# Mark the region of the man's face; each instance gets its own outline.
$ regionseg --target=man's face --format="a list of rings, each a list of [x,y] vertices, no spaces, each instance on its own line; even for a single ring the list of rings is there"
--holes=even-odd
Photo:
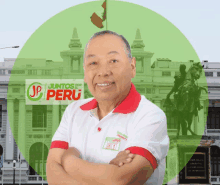
[[[88,47],[85,54],[84,64],[84,68],[85,72],[84,80],[87,84],[90,91],[95,98],[102,101],[105,100],[112,101],[118,98],[130,88],[131,78],[135,78],[136,71],[135,66],[136,62],[135,58],[129,59],[127,56],[127,52],[125,48],[125,45],[120,37],[113,35],[106,34],[106,35],[99,36],[93,39],[89,42]]]

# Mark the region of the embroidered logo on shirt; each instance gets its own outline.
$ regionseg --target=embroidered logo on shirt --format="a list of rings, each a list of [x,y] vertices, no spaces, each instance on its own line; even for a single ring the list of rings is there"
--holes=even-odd
[[[127,135],[120,133],[122,132],[117,131],[117,136],[125,140],[127,140],[128,136],[127,138]]]
[[[103,149],[111,150],[115,151],[119,151],[121,139],[120,138],[110,137],[106,137],[103,147]]]

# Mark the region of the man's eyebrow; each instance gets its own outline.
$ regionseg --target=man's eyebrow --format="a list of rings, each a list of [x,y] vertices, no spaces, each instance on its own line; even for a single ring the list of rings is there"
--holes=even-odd
[[[120,54],[116,51],[111,51],[107,54]]]
[[[116,51],[112,51],[108,52],[108,56],[110,54],[120,54]],[[95,57],[97,55],[91,54],[90,54],[85,58]]]
[[[90,54],[85,58],[95,57],[95,55],[94,54]]]

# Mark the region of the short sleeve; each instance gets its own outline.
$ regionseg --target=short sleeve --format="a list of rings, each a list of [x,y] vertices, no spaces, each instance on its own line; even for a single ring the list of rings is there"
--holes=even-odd
[[[128,132],[130,133],[127,142],[124,148],[130,150],[131,153],[138,154],[146,158],[151,164],[155,171],[161,160],[163,160],[167,155],[169,148],[169,138],[167,132],[167,121],[165,113],[161,110],[157,109],[148,113],[147,113],[137,120],[133,126],[129,128]]]
[[[68,149],[69,147],[68,139],[69,135],[68,133],[69,123],[69,106],[67,106],[64,112],[60,123],[59,126],[56,131],[52,139],[52,141],[50,149],[55,148]]]

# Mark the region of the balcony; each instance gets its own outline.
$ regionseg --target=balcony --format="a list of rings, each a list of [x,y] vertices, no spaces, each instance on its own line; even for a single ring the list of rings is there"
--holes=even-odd
[[[211,184],[214,184],[212,185],[216,184],[216,185],[220,184],[220,176],[211,176]]]
[[[219,134],[220,133],[220,129],[207,129],[207,133],[215,133]]]
[[[42,183],[43,184],[48,184],[47,181],[43,180],[42,181],[42,177],[41,176],[37,175],[28,175],[28,179],[27,184],[37,184],[35,183],[40,184]],[[45,176],[43,176],[44,179],[46,178],[46,174]]]
[[[17,184],[21,182],[23,184],[48,184],[48,182],[44,180],[42,180],[42,177],[38,175],[27,175],[25,179],[24,176],[23,177],[22,175],[20,180],[20,175],[19,177],[17,173],[15,176],[15,183]],[[6,175],[5,173],[3,180],[5,185],[6,184],[12,184],[13,179],[12,174],[10,175]],[[0,176],[0,184],[2,184],[2,173]],[[45,180],[46,176],[46,174],[44,177]]]

